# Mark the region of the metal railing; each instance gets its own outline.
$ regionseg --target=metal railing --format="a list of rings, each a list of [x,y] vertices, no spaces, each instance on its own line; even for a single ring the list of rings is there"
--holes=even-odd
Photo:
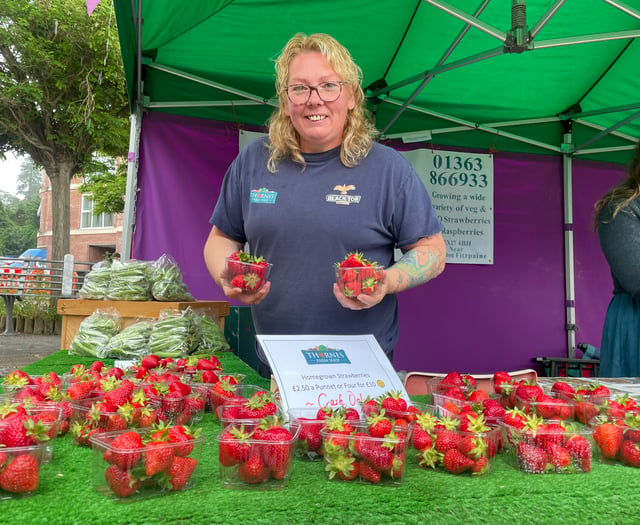
[[[49,260],[25,258],[14,258],[0,257],[0,295],[4,299],[6,314],[6,326],[3,335],[14,335],[13,318],[13,309],[16,300],[20,301],[28,297],[46,299],[71,298],[76,297],[83,284],[86,275],[91,269],[94,263],[82,262],[75,262],[73,255],[67,253],[62,260]]]

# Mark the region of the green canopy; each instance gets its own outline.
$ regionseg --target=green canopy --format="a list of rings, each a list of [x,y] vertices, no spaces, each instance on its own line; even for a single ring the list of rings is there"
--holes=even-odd
[[[131,110],[158,111],[263,126],[274,105],[274,59],[294,32],[326,32],[345,44],[363,71],[363,82],[377,127],[384,137],[478,149],[553,154],[624,163],[640,134],[640,0],[456,0],[450,3],[439,0],[227,0],[114,0]]]

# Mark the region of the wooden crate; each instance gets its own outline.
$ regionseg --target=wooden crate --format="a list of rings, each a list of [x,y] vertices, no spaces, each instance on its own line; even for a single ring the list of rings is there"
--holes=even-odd
[[[117,310],[122,318],[122,329],[141,319],[149,318],[157,319],[163,311],[168,310],[175,313],[184,310],[189,307],[194,311],[202,313],[217,321],[224,333],[224,318],[229,315],[230,308],[228,302],[224,301],[165,302],[155,301],[118,301],[74,299],[59,299],[57,307],[57,311],[62,317],[61,349],[68,349],[82,321],[99,309],[104,310],[111,308]]]

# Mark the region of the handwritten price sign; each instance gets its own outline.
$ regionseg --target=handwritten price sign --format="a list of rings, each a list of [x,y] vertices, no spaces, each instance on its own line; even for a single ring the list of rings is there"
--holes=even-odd
[[[402,383],[385,354],[372,335],[354,336],[334,336],[308,335],[298,336],[258,335],[257,339],[267,357],[277,383],[285,410],[291,408],[348,406],[358,409],[367,396],[374,397],[391,390],[401,391],[408,398]]]

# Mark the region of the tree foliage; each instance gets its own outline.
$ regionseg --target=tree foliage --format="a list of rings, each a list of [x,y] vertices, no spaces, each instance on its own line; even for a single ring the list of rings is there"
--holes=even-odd
[[[91,16],[87,16],[85,0],[0,0],[0,154],[11,150],[19,154],[28,154],[38,167],[42,167],[51,181],[53,209],[52,259],[61,259],[69,249],[70,208],[69,201],[70,182],[73,176],[106,171],[104,164],[97,158],[123,156],[128,149],[129,113],[115,19],[110,2],[101,2]]]

